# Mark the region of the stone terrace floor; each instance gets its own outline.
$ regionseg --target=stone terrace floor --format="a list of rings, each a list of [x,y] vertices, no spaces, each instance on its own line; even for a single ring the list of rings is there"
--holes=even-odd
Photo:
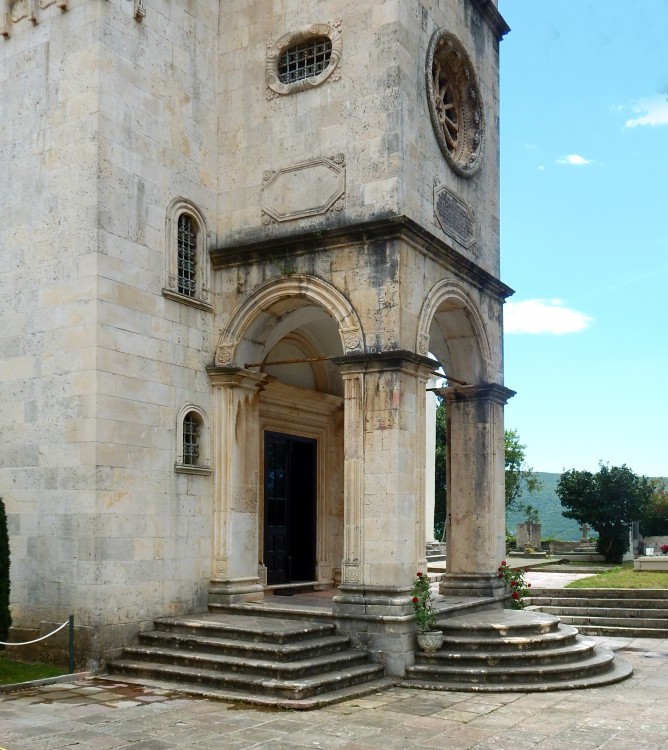
[[[602,688],[546,693],[477,694],[414,690],[398,687],[361,699],[355,699],[328,708],[306,712],[257,709],[224,702],[187,697],[162,690],[95,679],[89,679],[0,694],[0,748],[4,750],[56,750],[63,747],[79,750],[230,750],[256,748],[267,750],[415,750],[422,748],[465,750],[524,750],[531,747],[552,750],[603,748],[607,750],[656,750],[668,747],[668,641],[649,639],[594,638],[633,663],[635,674],[623,683]],[[528,575],[534,586],[561,587],[578,574],[541,574],[531,571]]]
[[[536,747],[550,750],[602,748],[613,750],[668,748],[668,640],[601,639],[633,663],[636,673],[627,681],[606,688],[548,693],[473,694],[415,690],[396,687],[376,695],[309,712],[260,710],[224,702],[185,697],[160,690],[92,679],[35,688],[0,695],[0,747],[6,750],[54,750],[61,748],[108,750],[127,748],[134,750],[230,750],[250,748],[269,750],[303,750],[310,747],[325,750],[415,750],[422,748],[517,750]]]

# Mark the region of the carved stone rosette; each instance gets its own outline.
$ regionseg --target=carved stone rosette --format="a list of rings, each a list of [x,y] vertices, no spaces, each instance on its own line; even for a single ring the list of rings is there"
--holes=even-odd
[[[459,38],[442,28],[433,33],[428,49],[426,64],[426,83],[428,104],[433,127],[440,149],[451,168],[462,177],[471,177],[479,167],[483,150],[484,130],[483,102],[473,65]]]

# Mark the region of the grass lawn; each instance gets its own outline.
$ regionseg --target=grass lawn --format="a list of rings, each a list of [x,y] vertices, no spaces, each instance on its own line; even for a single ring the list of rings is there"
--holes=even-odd
[[[630,561],[597,574],[571,582],[565,587],[582,589],[595,588],[628,589],[668,589],[668,572],[654,571],[637,571],[632,567],[634,562]]]
[[[55,666],[50,664],[38,663],[27,664],[14,661],[10,659],[3,653],[0,657],[0,685],[14,684],[29,681],[42,679],[67,674],[67,670],[61,667]]]

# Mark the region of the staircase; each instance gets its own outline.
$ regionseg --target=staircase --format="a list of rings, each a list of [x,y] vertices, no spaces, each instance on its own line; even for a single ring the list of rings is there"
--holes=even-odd
[[[383,666],[369,662],[366,652],[352,649],[349,638],[337,633],[335,624],[226,613],[185,617],[163,618],[154,621],[155,630],[141,633],[138,646],[125,649],[121,657],[107,664],[109,675],[130,682],[149,682],[160,687],[204,696],[250,703],[301,709],[309,709],[375,692],[393,684],[383,678]]]
[[[562,622],[576,626],[580,632],[588,635],[668,639],[668,590],[646,589],[532,589],[532,595],[529,601],[531,609],[558,616]]]
[[[520,691],[524,692],[547,691],[601,686],[620,681],[633,674],[631,665],[613,655],[610,650],[580,636],[574,627],[561,624],[558,617],[537,612],[500,610],[450,618],[439,625],[446,637],[441,650],[430,654],[417,652],[415,665],[408,668],[403,686],[438,690],[502,692]]]

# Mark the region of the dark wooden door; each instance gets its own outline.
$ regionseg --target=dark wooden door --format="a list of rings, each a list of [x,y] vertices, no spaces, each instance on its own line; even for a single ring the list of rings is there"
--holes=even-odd
[[[267,568],[267,580],[270,585],[314,580],[315,576],[316,462],[316,441],[272,432],[265,432],[264,530],[264,562]]]

